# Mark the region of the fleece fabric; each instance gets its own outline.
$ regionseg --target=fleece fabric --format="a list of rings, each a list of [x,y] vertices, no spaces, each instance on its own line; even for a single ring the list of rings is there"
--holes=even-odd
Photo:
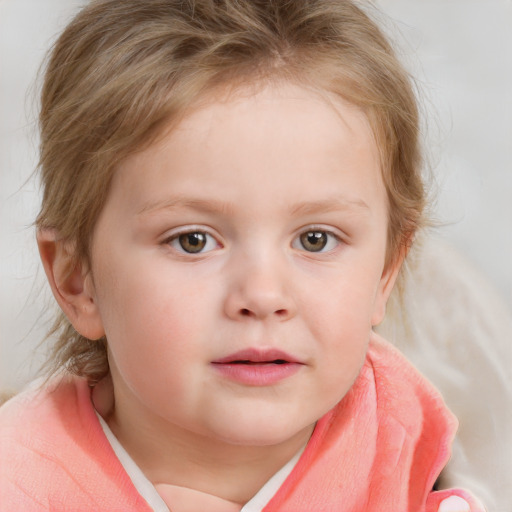
[[[473,512],[485,512],[468,492],[458,489],[432,491],[435,481],[449,457],[450,446],[456,429],[456,421],[437,392],[407,361],[399,352],[381,338],[373,336],[364,366],[350,391],[336,407],[320,419],[305,450],[292,472],[265,508],[263,512],[436,512],[441,501],[450,496],[459,496],[467,500]],[[0,509],[11,512],[118,511],[150,512],[151,508],[139,494],[115,454],[101,427],[91,401],[91,389],[83,379],[68,376],[42,388],[22,393],[0,408]]]

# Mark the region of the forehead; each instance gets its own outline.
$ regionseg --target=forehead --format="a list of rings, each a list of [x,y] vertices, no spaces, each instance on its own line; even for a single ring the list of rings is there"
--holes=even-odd
[[[300,196],[305,200],[317,201],[320,196],[332,196],[331,185],[344,174],[343,191],[348,200],[359,201],[349,196],[367,192],[381,196],[384,189],[380,169],[378,151],[369,122],[361,110],[338,97],[324,91],[307,89],[287,82],[279,82],[255,89],[247,87],[206,96],[183,116],[178,123],[164,131],[158,141],[150,147],[127,158],[118,168],[112,186],[125,188],[124,195],[139,203],[137,208],[148,209],[152,202],[165,201],[165,187],[159,191],[151,184],[160,181],[179,180],[184,192],[205,197],[219,193],[239,197],[245,190],[257,193],[262,180],[266,180],[268,194],[274,193],[277,198]],[[148,196],[146,204],[139,204],[146,191]],[[142,172],[147,179],[139,179]]]
[[[267,134],[271,132],[281,137],[276,138],[276,143],[281,145],[299,138],[311,141],[304,149],[315,143],[316,134],[332,133],[330,138],[324,137],[325,142],[343,143],[349,138],[366,152],[375,150],[372,130],[364,111],[338,96],[320,88],[306,87],[283,80],[276,81],[250,84],[228,89],[222,88],[205,95],[184,113],[180,121],[173,129],[173,139],[194,137],[219,143],[223,143],[223,128],[233,128],[234,123],[239,130],[230,134],[241,141],[251,137],[254,143],[263,142],[268,145]],[[297,153],[303,148],[295,147]],[[338,134],[338,141],[334,140]]]

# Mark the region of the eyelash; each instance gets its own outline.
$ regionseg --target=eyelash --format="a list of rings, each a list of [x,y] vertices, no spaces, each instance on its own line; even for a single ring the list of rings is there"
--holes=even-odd
[[[292,248],[305,251],[314,254],[321,254],[333,251],[342,241],[339,236],[334,233],[333,232],[323,228],[313,226],[302,231],[296,236],[292,242]],[[325,237],[325,244],[317,250],[308,250],[303,243],[316,243],[316,241],[321,241],[321,237]]]
[[[209,252],[220,246],[219,242],[217,241],[215,237],[206,231],[199,229],[189,229],[191,230],[182,231],[174,234],[165,239],[163,243],[169,245],[175,250],[183,254],[191,255],[202,254]],[[197,245],[200,249],[196,251],[186,249],[183,244],[189,244],[189,248],[192,249]],[[193,236],[197,239],[194,242]],[[211,248],[212,242],[214,246]]]
[[[215,237],[207,231],[199,229],[189,229],[173,234],[164,240],[163,243],[170,246],[179,253],[190,255],[197,255],[207,253],[221,246]],[[335,249],[342,241],[339,236],[328,230],[313,226],[308,229],[303,230],[292,240],[291,247],[303,251],[314,254],[328,253]],[[318,251],[314,246],[319,241]],[[188,244],[190,251],[183,246]],[[310,250],[304,245],[309,244]]]

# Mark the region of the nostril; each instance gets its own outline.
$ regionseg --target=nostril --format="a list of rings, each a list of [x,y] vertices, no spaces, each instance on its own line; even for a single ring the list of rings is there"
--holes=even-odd
[[[274,315],[281,319],[285,319],[289,314],[289,310],[284,308],[275,310],[276,311],[261,312],[247,308],[240,308],[238,314],[242,317],[253,318],[251,317],[259,318],[263,318],[267,316],[267,313],[270,313],[270,315]]]

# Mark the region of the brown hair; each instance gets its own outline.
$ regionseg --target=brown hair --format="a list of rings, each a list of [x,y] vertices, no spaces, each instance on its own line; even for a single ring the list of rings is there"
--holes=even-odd
[[[89,265],[89,245],[95,224],[105,202],[116,165],[128,155],[149,145],[171,121],[175,121],[206,92],[224,85],[234,86],[281,78],[335,93],[359,107],[366,113],[381,151],[382,169],[389,202],[388,264],[399,254],[403,246],[408,244],[421,221],[424,204],[417,104],[410,80],[381,31],[362,8],[346,0],[96,0],[89,3],[70,23],[53,47],[45,72],[40,119],[40,172],[44,191],[41,210],[37,220],[38,229],[51,228],[74,246],[77,264]],[[86,339],[76,332],[62,314],[51,331],[59,336],[52,355],[54,369],[65,366],[95,382],[108,372],[105,343]]]

